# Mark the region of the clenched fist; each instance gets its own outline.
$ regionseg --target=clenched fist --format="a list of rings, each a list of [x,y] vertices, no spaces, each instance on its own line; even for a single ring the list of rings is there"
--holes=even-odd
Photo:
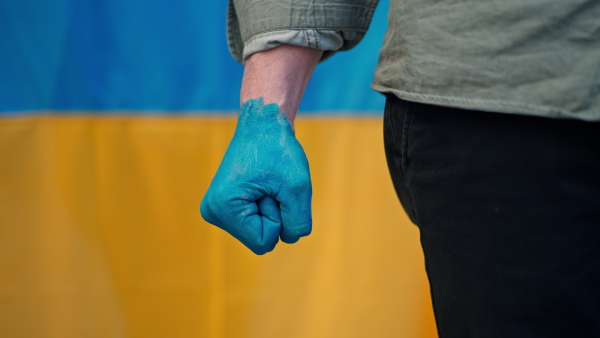
[[[245,101],[240,112],[238,123],[232,140],[200,206],[202,216],[206,221],[223,229],[239,240],[256,254],[263,254],[274,249],[280,237],[284,243],[293,243],[310,233],[312,228],[311,209],[311,200],[312,192],[308,162],[302,147],[295,137],[290,124],[277,104],[264,105],[262,98]]]

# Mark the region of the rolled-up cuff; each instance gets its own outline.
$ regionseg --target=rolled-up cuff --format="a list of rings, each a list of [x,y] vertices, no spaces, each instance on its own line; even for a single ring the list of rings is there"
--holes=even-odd
[[[377,4],[379,0],[292,0],[288,1],[274,0],[229,0],[227,16],[227,32],[228,44],[232,55],[237,61],[244,63],[245,58],[258,51],[274,47],[283,43],[290,43],[295,45],[316,47],[325,50],[325,57],[334,53],[336,49],[329,48],[329,44],[336,47],[340,44],[340,36],[342,41],[342,46],[336,50],[349,50],[359,43],[367,31]],[[267,37],[267,42],[251,42],[257,39],[262,40],[263,35]]]
[[[332,55],[344,45],[344,39],[349,40],[354,39],[355,32],[338,32],[329,30],[301,29],[272,31],[256,35],[244,43],[243,56],[243,61],[255,53],[274,48],[282,44],[289,44],[302,47],[306,47],[323,50],[324,51],[323,59]]]

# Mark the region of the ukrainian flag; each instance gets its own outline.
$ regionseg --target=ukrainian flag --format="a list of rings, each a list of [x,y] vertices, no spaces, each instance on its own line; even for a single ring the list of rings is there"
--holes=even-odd
[[[314,234],[293,245],[282,244],[266,256],[255,256],[232,237],[202,220],[197,209],[235,128],[242,68],[231,59],[226,45],[224,1],[104,0],[3,0],[0,9],[0,337],[141,337],[299,337],[431,337],[436,336],[417,228],[409,223],[394,193],[384,160],[381,119],[384,97],[368,89],[385,27],[386,1],[381,4],[367,38],[353,51],[339,54],[319,66],[306,93],[295,128],[312,166]]]

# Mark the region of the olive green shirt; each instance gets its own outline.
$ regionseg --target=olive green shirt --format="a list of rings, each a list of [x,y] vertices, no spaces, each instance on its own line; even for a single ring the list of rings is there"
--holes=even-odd
[[[571,118],[600,121],[600,0],[391,0],[389,12],[389,26],[381,52],[372,87],[381,92],[394,94],[405,100],[469,109],[560,118]],[[358,43],[368,28],[378,0],[230,0],[228,19],[228,40],[233,56],[241,62],[252,53],[287,43],[326,50],[329,57],[334,51],[350,49]]]

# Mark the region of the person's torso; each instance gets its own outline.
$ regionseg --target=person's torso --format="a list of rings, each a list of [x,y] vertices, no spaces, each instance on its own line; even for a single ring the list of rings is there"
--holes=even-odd
[[[474,109],[555,117],[570,117],[588,120],[600,120],[600,0],[536,0],[532,1],[514,0],[495,1],[485,0],[392,0],[389,15],[389,27],[380,56],[373,87],[379,91],[392,92],[404,99],[434,104]]]

